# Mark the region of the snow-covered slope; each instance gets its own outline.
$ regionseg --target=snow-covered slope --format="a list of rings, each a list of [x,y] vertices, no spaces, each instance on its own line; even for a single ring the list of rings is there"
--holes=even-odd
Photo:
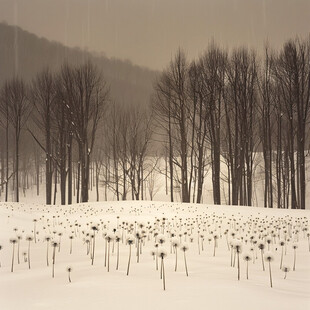
[[[247,309],[258,310],[279,309],[283,310],[298,309],[304,310],[310,308],[310,269],[309,228],[310,212],[298,210],[270,210],[246,207],[216,206],[129,201],[123,202],[91,203],[82,205],[49,207],[39,204],[19,204],[9,203],[0,205],[0,245],[3,247],[0,252],[0,309],[8,310],[17,309],[29,310],[44,309],[142,309]],[[160,278],[160,257],[158,270],[156,270],[156,260],[151,254],[162,233],[166,237],[163,246],[168,254],[164,259],[166,290],[163,290],[163,282]],[[273,287],[270,287],[268,262],[264,262],[265,272],[262,266],[261,253],[257,246],[261,240],[268,250],[267,237],[271,237],[270,249],[276,258],[271,264]],[[142,252],[137,263],[136,237],[133,244],[129,275],[126,275],[129,253],[129,245],[125,243],[130,231],[134,235],[138,232],[142,237]],[[117,242],[110,241],[110,271],[105,266],[105,234],[113,236],[119,233],[119,269],[116,271],[117,253]],[[171,246],[171,239],[188,245],[189,249],[185,252],[189,275],[185,273],[184,253],[180,247],[177,248],[178,258],[177,271],[175,271],[175,254]],[[240,254],[240,281],[238,281],[237,255],[230,247],[230,242],[234,239],[239,239],[242,243],[242,254]],[[98,230],[95,234],[95,253],[93,266],[87,250],[89,235],[93,233],[92,226],[96,226]],[[11,273],[13,243],[9,240],[19,235],[23,238],[20,241],[20,264],[17,259],[17,243],[15,246],[14,269]],[[60,249],[55,247],[55,277],[52,279],[52,246],[44,239],[50,235],[54,241],[60,242]],[[289,266],[291,270],[284,280],[284,273],[280,268],[282,247],[278,243],[285,238],[287,243],[283,247],[283,264]],[[249,280],[246,279],[246,263],[242,257],[247,251],[254,260],[249,261]],[[29,242],[31,270],[22,253],[26,251],[27,260]],[[293,272],[294,256],[293,244],[297,244],[296,255],[296,270]],[[67,266],[72,266],[71,278],[73,282],[68,281]],[[27,241],[27,236],[34,236],[34,228],[36,232],[36,241]],[[214,256],[214,235],[218,237]],[[72,254],[70,254],[70,235],[72,235]],[[49,266],[47,266],[47,247],[49,251]],[[230,264],[235,258],[235,268]],[[251,243],[251,236],[257,243]]]

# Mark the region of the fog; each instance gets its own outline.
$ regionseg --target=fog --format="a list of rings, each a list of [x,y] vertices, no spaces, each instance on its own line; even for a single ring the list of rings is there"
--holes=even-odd
[[[159,70],[165,66],[179,46],[183,47],[190,58],[198,56],[213,38],[224,47],[243,45],[261,50],[267,41],[274,47],[278,48],[287,39],[298,35],[303,37],[309,33],[310,7],[310,0],[176,0],[0,0],[0,21],[5,21],[10,24],[18,25],[24,29],[49,39],[61,42],[68,46],[78,46],[92,51],[103,52],[106,56],[127,59],[136,64]]]

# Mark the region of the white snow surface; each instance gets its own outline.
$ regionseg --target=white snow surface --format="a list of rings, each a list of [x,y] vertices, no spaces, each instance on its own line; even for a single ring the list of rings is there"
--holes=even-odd
[[[135,201],[117,202],[112,201],[64,206],[46,206],[42,204],[34,204],[0,203],[0,263],[0,310],[71,309],[80,310],[91,309],[148,309],[152,310],[179,309],[214,309],[289,310],[310,309],[310,257],[308,233],[309,234],[310,210],[284,210],[247,207],[202,205],[160,202]],[[273,287],[270,287],[268,263],[264,262],[266,271],[262,270],[261,254],[255,245],[254,257],[257,251],[257,260],[249,262],[249,280],[246,279],[246,264],[241,255],[250,250],[250,236],[259,241],[264,241],[267,250],[266,235],[272,236],[272,229],[276,235],[273,239],[269,249],[275,254],[275,260],[271,264]],[[163,245],[168,255],[164,259],[166,286],[165,290],[154,260],[151,254],[155,243],[154,231],[165,234],[166,241]],[[132,245],[132,254],[129,275],[126,275],[129,247],[125,241],[128,233],[122,226],[129,227],[128,223],[134,224],[132,234],[145,230],[141,255],[137,264],[136,245]],[[114,234],[114,227],[123,238],[120,244],[119,270],[116,270],[117,248],[116,243],[110,247],[110,272],[105,265],[105,240],[102,234],[109,233]],[[227,242],[232,240],[231,232],[242,241],[242,254],[240,255],[241,279],[237,279],[237,263],[231,267],[231,254]],[[171,233],[175,233],[182,244],[186,242],[190,249],[186,253],[189,276],[186,276],[183,252],[178,248],[178,268],[175,272],[175,254],[171,249]],[[58,233],[62,233],[60,250],[56,248],[55,277],[52,279],[52,247],[49,248],[49,267],[46,262],[47,243],[44,239],[48,235],[59,241]],[[100,229],[96,233],[94,266],[87,252],[85,240],[87,233],[91,232],[90,226],[95,225]],[[291,268],[286,279],[280,267],[281,247],[278,240],[288,238],[283,263]],[[17,260],[17,245],[15,246],[14,271],[11,272],[12,251],[13,245],[9,239],[22,235],[20,242],[20,264]],[[36,241],[30,241],[30,251],[31,270],[21,253],[28,250],[27,236],[32,234],[36,224]],[[213,256],[214,246],[213,236],[216,232],[219,236],[215,256]],[[297,243],[296,256],[296,270],[293,271],[294,251],[292,247],[293,243]],[[73,282],[68,281],[67,266],[72,266],[71,278]],[[69,235],[74,234],[71,255]],[[198,246],[198,237],[204,234],[203,251],[201,238]],[[228,230],[227,241],[224,232]],[[144,225],[141,229],[139,223]]]

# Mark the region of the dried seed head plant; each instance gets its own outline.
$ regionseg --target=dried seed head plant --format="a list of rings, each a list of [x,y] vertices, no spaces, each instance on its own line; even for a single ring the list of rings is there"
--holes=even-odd
[[[235,241],[234,239],[233,246],[234,250],[235,248],[235,252],[237,256],[237,262],[238,276],[238,280],[240,280],[240,255],[242,251],[242,242],[240,240],[236,239]]]
[[[71,277],[72,267],[70,266],[69,265],[66,269],[68,273],[68,280],[70,284],[71,282]]]
[[[264,258],[267,263],[268,261],[269,269],[270,285],[272,288],[272,279],[271,266],[271,262],[275,261],[274,260],[274,256],[272,252],[268,251],[264,254]]]
[[[126,242],[129,246],[129,255],[128,259],[127,272],[127,276],[129,275],[129,271],[131,258],[131,247],[134,242],[135,239],[133,235],[128,235],[126,241]]]
[[[93,232],[93,234],[91,236],[91,244],[92,250],[91,261],[91,265],[95,264],[94,263],[95,253],[95,238],[96,234],[99,230],[98,225],[93,225],[92,224],[91,229]]]
[[[286,245],[285,239],[284,241],[283,239],[279,241],[279,245],[281,246],[281,253],[280,266],[280,270],[282,267],[283,261],[284,249],[285,243]]]
[[[116,270],[118,270],[119,266],[119,255],[120,257],[119,249],[120,245],[121,237],[118,232],[117,234],[116,232],[115,237],[115,241],[117,245],[117,259],[116,266]]]
[[[185,243],[183,243],[180,247],[180,248],[183,252],[184,260],[186,275],[187,277],[188,275],[188,270],[186,257],[186,253],[189,249],[189,246]]]
[[[164,235],[163,234],[159,234],[157,237],[157,240],[159,244],[163,245],[165,243],[166,239]]]
[[[261,251],[261,255],[262,265],[263,271],[265,271],[264,258],[264,252],[265,246],[264,242],[260,241],[257,246],[259,247],[257,248]]]
[[[163,288],[165,291],[166,287],[165,272],[164,262],[164,259],[167,255],[167,251],[162,247],[161,246],[158,250],[158,255],[161,260],[161,264],[160,277],[163,281]]]
[[[51,238],[49,235],[47,235],[44,240],[45,240],[47,244],[46,253],[46,258],[47,266],[49,266],[49,249]]]
[[[286,279],[287,275],[287,274],[290,270],[290,267],[287,265],[283,265],[282,270],[284,273],[284,279]]]
[[[219,234],[218,233],[214,233],[213,235],[214,243],[214,250],[213,255],[215,258],[215,250],[217,246],[217,242],[219,241],[217,241],[219,238]]]
[[[247,252],[243,254],[243,258],[246,263],[246,277],[248,280],[248,265],[250,260],[251,262],[252,258],[252,257],[250,253]]]
[[[293,243],[292,246],[292,247],[294,251],[294,256],[293,267],[293,271],[295,271],[296,267],[296,251],[298,247],[298,244],[297,243]]]
[[[22,240],[22,236],[21,234],[17,234],[17,254],[18,264],[20,264],[20,241]]]
[[[171,241],[171,244],[174,250],[175,254],[175,273],[177,270],[177,261],[178,257],[177,255],[178,251],[177,250],[180,244],[177,238],[173,238]]]
[[[32,240],[33,242],[33,239],[32,235],[28,235],[26,238],[26,241],[28,241],[28,266],[30,270],[31,265],[30,264],[30,245]]]
[[[17,238],[11,238],[10,240],[10,244],[11,242],[13,246],[12,253],[12,261],[11,268],[11,272],[13,272],[14,267],[14,263],[15,249],[15,245],[17,242]]]
[[[113,241],[115,237],[113,234],[107,234],[105,238],[108,244],[107,262],[107,270],[109,273],[110,265],[110,245],[111,241]]]
[[[53,279],[55,275],[55,267],[56,253],[56,249],[59,245],[57,241],[52,241],[51,245],[53,249],[52,262],[52,275]]]

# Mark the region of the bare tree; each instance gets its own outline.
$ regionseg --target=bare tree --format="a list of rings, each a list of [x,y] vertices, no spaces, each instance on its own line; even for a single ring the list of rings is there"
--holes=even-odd
[[[213,43],[202,57],[201,62],[202,70],[203,92],[205,110],[207,115],[206,121],[208,130],[208,139],[210,144],[211,152],[212,176],[214,204],[221,204],[221,196],[220,175],[221,169],[220,165],[221,161],[221,125],[223,117],[223,105],[225,84],[227,60],[227,53],[221,50]]]
[[[48,68],[39,73],[33,81],[31,89],[31,101],[35,108],[35,110],[32,114],[33,124],[37,125],[37,130],[34,132],[42,132],[43,136],[44,142],[40,142],[40,138],[38,134],[31,133],[37,142],[41,146],[45,153],[45,173],[46,195],[46,204],[51,204],[52,198],[53,163],[52,129],[54,121],[52,113],[56,106],[56,97],[57,93],[56,89],[54,76]]]
[[[156,87],[157,99],[153,103],[153,108],[156,115],[164,115],[168,122],[165,126],[168,133],[170,154],[169,153],[170,160],[174,164],[170,164],[171,182],[173,182],[174,166],[178,167],[181,175],[180,182],[182,198],[182,202],[190,202],[191,190],[191,186],[193,178],[193,151],[189,149],[191,139],[193,138],[190,123],[190,116],[188,92],[188,72],[189,66],[187,62],[186,57],[183,51],[178,50],[174,58],[157,83]]]
[[[100,120],[102,119],[108,99],[108,95],[109,91],[103,78],[94,65],[89,62],[85,64],[77,67],[72,67],[65,65],[62,67],[61,74],[64,96],[64,103],[68,110],[68,116],[78,145],[79,157],[79,171],[81,178],[81,202],[88,202],[89,177],[90,161],[93,150],[97,128]]]
[[[257,87],[257,70],[258,66],[255,53],[244,49],[234,50],[231,56],[227,72],[227,94],[225,97],[225,106],[227,137],[228,144],[226,148],[229,153],[229,166],[232,182],[232,204],[252,205],[253,166],[255,153],[254,151],[257,144],[257,134],[255,134],[257,121],[255,117],[256,113]]]
[[[305,170],[305,153],[306,131],[310,108],[310,43],[309,39],[304,41],[297,40],[290,40],[285,43],[278,57],[274,67],[274,74],[278,82],[281,98],[285,108],[284,112],[289,123],[290,161],[291,205],[293,209],[298,208],[305,209],[305,195],[306,191]],[[296,163],[295,160],[295,149],[297,152]]]
[[[127,112],[128,126],[128,139],[126,143],[127,144],[128,154],[127,160],[128,164],[128,169],[125,171],[128,176],[131,184],[132,194],[132,199],[137,199],[135,200],[143,199],[144,189],[144,180],[145,178],[144,173],[146,158],[148,154],[148,150],[152,135],[152,116],[148,110],[143,110],[139,107],[128,110]]]
[[[4,84],[3,95],[5,99],[7,112],[6,116],[13,128],[14,133],[15,147],[15,196],[16,202],[19,202],[19,163],[20,151],[19,149],[21,133],[29,116],[30,111],[30,107],[28,97],[28,91],[24,81],[18,78],[14,78]]]

